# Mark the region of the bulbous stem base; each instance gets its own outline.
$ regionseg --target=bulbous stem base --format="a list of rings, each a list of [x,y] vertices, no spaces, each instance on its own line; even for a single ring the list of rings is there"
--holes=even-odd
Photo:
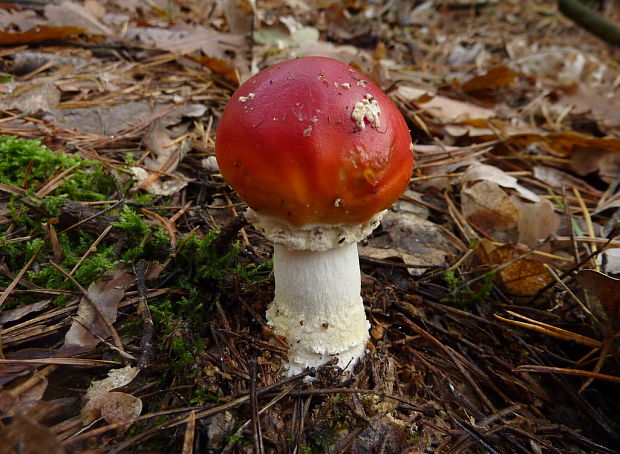
[[[294,375],[309,367],[317,367],[336,357],[340,368],[350,371],[358,360],[364,355],[370,325],[366,317],[360,291],[360,270],[357,243],[322,251],[292,250],[276,243],[274,253],[275,297],[267,311],[267,322],[273,327],[275,334],[286,337],[289,349],[286,375]]]

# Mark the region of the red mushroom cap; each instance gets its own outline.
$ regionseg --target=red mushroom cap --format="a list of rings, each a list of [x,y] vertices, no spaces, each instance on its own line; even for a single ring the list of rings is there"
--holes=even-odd
[[[397,199],[407,186],[413,166],[413,154],[410,135],[405,120],[392,102],[373,82],[350,66],[333,59],[321,57],[306,57],[285,61],[263,70],[240,86],[227,105],[218,126],[216,145],[217,160],[223,176],[253,210],[261,214],[275,216],[295,226],[349,223],[356,224],[367,221],[375,214],[387,208]]]

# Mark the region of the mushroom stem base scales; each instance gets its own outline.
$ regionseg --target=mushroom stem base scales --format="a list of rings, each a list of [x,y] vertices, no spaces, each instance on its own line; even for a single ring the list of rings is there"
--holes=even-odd
[[[274,256],[275,298],[267,311],[267,319],[276,334],[285,337],[289,346],[287,374],[294,375],[309,367],[315,367],[325,363],[335,357],[339,359],[338,366],[351,371],[356,362],[364,355],[370,325],[366,317],[360,291],[361,283],[357,243],[322,251],[292,250],[275,243]]]

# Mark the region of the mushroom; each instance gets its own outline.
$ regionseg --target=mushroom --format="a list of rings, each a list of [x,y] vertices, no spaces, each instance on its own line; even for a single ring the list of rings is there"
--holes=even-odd
[[[357,244],[377,227],[385,210],[393,204],[408,185],[413,163],[413,146],[405,120],[390,99],[370,80],[352,67],[333,59],[321,57],[303,57],[282,62],[260,72],[241,85],[227,104],[217,128],[216,155],[222,175],[249,206],[246,216],[250,222],[274,243],[275,296],[266,313],[267,320],[276,335],[283,336],[289,345],[287,375],[293,375],[309,367],[317,367],[337,356],[340,368],[350,371],[364,354],[370,325],[366,317],[361,296],[360,271]]]

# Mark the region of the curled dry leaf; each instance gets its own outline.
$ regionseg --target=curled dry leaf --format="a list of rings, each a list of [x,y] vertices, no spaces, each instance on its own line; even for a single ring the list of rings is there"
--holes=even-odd
[[[468,168],[462,177],[462,182],[463,186],[466,186],[473,182],[480,181],[490,181],[497,184],[502,187],[516,190],[519,195],[525,199],[534,202],[538,202],[540,197],[528,189],[519,184],[516,178],[507,174],[499,168],[489,165],[477,163]]]
[[[172,195],[187,186],[189,180],[180,174],[175,172],[178,165],[189,150],[189,138],[177,143],[171,136],[171,132],[163,126],[161,122],[157,121],[152,126],[146,136],[145,143],[154,158],[147,158],[144,162],[145,167],[158,172],[150,173],[143,167],[131,167],[131,170],[138,183],[137,188],[143,188],[152,194],[168,196]],[[178,178],[173,179],[162,177],[161,172],[174,175]]]
[[[108,372],[108,376],[104,379],[92,382],[84,397],[86,401],[81,413],[81,419],[84,425],[88,425],[101,416],[105,417],[108,422],[131,421],[140,414],[142,407],[141,400],[124,393],[116,392],[112,393],[111,391],[129,384],[138,375],[140,368],[128,366],[126,367],[112,370]]]
[[[507,242],[514,242],[518,235],[519,211],[509,196],[497,183],[490,181],[478,181],[469,186],[463,186],[461,192],[461,206],[463,215],[478,228],[482,230],[498,241]]]
[[[106,325],[92,305],[86,298],[82,297],[78,309],[78,313],[65,337],[65,342],[60,351],[60,355],[73,354],[92,350],[99,342],[99,337],[104,339],[110,336]],[[116,319],[118,305],[124,296],[126,288],[134,283],[135,277],[124,268],[117,268],[103,278],[91,283],[87,291],[90,299],[98,308],[108,322],[112,324]]]
[[[52,300],[50,299],[46,299],[31,304],[27,304],[13,309],[3,311],[0,315],[0,324],[11,322],[18,320],[34,312],[40,311],[46,308],[51,304]]]
[[[360,255],[381,260],[392,258],[398,258],[408,265],[421,266],[408,268],[409,274],[418,275],[423,273],[427,267],[441,266],[446,264],[448,257],[458,252],[452,241],[445,237],[438,225],[426,219],[429,209],[401,199],[396,205],[397,211],[387,211],[381,222],[382,234],[374,236],[368,239],[367,246],[360,246]],[[412,191],[406,191],[405,195],[410,198],[419,198],[417,194]]]
[[[557,230],[560,219],[555,213],[553,206],[549,201],[542,199],[536,194],[519,184],[516,179],[495,167],[483,164],[474,164],[467,169],[461,179],[462,185],[461,196],[463,215],[478,227],[496,239],[503,242],[517,242],[532,246]],[[524,201],[508,195],[503,188],[513,189]]]
[[[620,328],[620,280],[591,269],[585,269],[578,272],[576,276],[577,281],[583,286],[585,290],[594,295],[599,299],[608,318],[615,328]]]
[[[514,297],[515,301],[519,301],[518,297],[529,297],[534,295],[548,284],[552,282],[552,278],[547,271],[545,266],[541,261],[534,258],[526,257],[517,260],[509,265],[497,271],[495,279],[504,291]],[[503,265],[511,261],[527,252],[527,248],[515,245],[505,245],[491,251],[488,255],[489,263],[495,266]]]

